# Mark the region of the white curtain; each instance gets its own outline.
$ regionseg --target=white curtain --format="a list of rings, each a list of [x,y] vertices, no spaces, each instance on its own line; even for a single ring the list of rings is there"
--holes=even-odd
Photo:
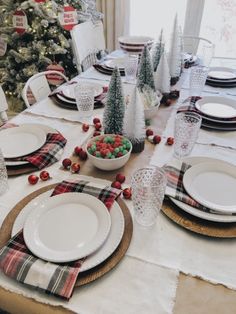
[[[117,38],[122,35],[128,34],[129,28],[129,24],[130,0],[97,0],[97,10],[103,13],[104,17],[103,21],[106,43],[106,48],[110,51],[117,49],[119,47]]]
[[[185,16],[185,20],[183,34],[184,36],[188,35],[195,36],[199,36],[201,24],[203,13],[205,2],[205,0],[188,0],[186,10]]]

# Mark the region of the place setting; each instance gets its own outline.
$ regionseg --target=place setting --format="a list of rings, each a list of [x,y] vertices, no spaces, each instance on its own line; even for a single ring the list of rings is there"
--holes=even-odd
[[[120,262],[129,246],[132,235],[132,220],[129,210],[120,196],[122,191],[103,184],[105,183],[78,179],[73,178],[42,188],[32,193],[16,204],[4,221],[0,233],[0,263],[2,271],[8,276],[17,281],[58,297],[69,300],[75,288],[93,281],[108,272]],[[9,263],[10,259],[14,259],[14,265],[17,265],[18,272],[14,271]],[[47,280],[40,280],[45,274],[47,264]],[[27,276],[23,275],[22,270],[27,268]],[[38,265],[36,272],[34,265]],[[53,227],[54,233],[50,233]]]
[[[233,69],[225,67],[211,67],[209,70],[209,72],[206,81],[206,85],[209,85],[214,87],[231,88],[236,87],[236,73]]]
[[[28,173],[42,169],[51,165],[59,160],[62,154],[67,141],[63,136],[63,135],[56,130],[48,126],[39,124],[23,124],[18,126],[16,125],[10,127],[6,127],[0,131],[1,150],[6,166],[8,176],[13,176]]]

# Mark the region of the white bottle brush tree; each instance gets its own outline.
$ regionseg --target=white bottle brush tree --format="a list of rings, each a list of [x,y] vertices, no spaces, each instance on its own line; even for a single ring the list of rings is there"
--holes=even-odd
[[[168,57],[168,59],[170,74],[172,81],[173,85],[177,81],[180,76],[181,72],[182,57],[182,53],[181,48],[182,44],[180,32],[178,24],[177,14],[175,17],[172,34],[171,38],[170,49]]]
[[[147,85],[154,90],[155,90],[154,78],[153,73],[153,68],[151,58],[151,56],[148,48],[147,45],[145,45],[142,53],[138,71],[137,84],[137,86],[141,92],[146,84]]]
[[[129,103],[125,113],[124,126],[123,134],[130,140],[133,146],[132,152],[139,152],[143,151],[145,143],[145,125],[144,110],[141,96],[136,86],[132,95],[130,103]]]
[[[159,63],[162,54],[163,54],[165,47],[165,45],[163,33],[163,29],[162,28],[159,37],[158,42],[156,42],[153,49],[152,50],[152,61],[154,72],[157,70],[157,67]]]
[[[123,126],[125,109],[125,104],[124,100],[122,84],[121,80],[120,73],[117,67],[113,70],[113,71],[109,86],[107,97],[106,106],[104,111],[103,120],[104,132],[107,134],[122,134],[123,130]]]
[[[165,52],[161,56],[159,64],[155,73],[154,74],[155,84],[156,90],[158,90],[163,94],[171,93],[170,92],[170,75],[168,63],[167,58]]]

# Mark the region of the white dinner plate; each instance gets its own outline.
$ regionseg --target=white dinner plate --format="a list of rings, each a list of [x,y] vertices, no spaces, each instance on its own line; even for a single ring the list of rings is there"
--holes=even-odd
[[[222,80],[235,79],[236,79],[236,74],[234,70],[230,68],[224,67],[211,67],[208,73],[208,77]]]
[[[224,119],[228,118],[232,118],[236,117],[236,101],[232,99],[224,97],[210,96],[206,96],[199,99],[201,100],[196,101],[195,106],[200,112],[209,116],[217,118],[224,118]]]
[[[111,223],[110,215],[105,205],[95,197],[84,193],[64,193],[50,198],[43,201],[30,213],[25,222],[23,230],[24,239],[29,249],[37,256],[45,260],[52,262],[67,262],[79,259],[89,255],[97,250],[104,242],[109,234]]]
[[[94,97],[97,97],[103,93],[103,88],[101,84],[93,82],[79,82],[76,84],[68,84],[64,86],[61,90],[61,93],[66,97],[73,99],[75,99],[75,94],[74,92],[75,86],[80,85],[85,88],[87,87],[92,88],[93,88],[94,92]]]
[[[113,68],[117,67],[120,69],[123,69],[124,71],[125,65],[125,58],[119,58],[115,59],[109,60],[104,61],[104,63],[107,67],[115,69]]]
[[[217,211],[223,213],[236,213],[236,168],[235,166],[223,161],[218,161],[212,160],[212,161],[200,163],[189,168],[185,173],[183,177],[183,183],[184,187],[189,195],[198,202],[212,210]]]
[[[58,131],[53,128],[50,127],[46,125],[40,124],[34,124],[30,123],[26,125],[30,127],[32,126],[36,126],[38,127],[45,132],[46,136],[47,136],[48,133],[58,133]],[[28,164],[30,163],[26,161],[16,161],[6,160],[5,162],[6,166],[18,166]]]
[[[215,222],[228,223],[236,222],[236,215],[222,214],[215,213],[211,212],[205,212],[189,205],[183,202],[177,200],[171,197],[170,196],[170,200],[174,203],[181,209],[190,214],[196,217],[198,217],[202,219],[211,221]],[[184,158],[184,162],[185,162],[191,165],[195,165],[204,162],[215,161],[219,161],[218,159],[214,159],[207,157],[200,157],[196,156],[198,157],[188,157]]]
[[[0,132],[0,144],[1,148],[4,158],[14,158],[24,156],[29,154],[37,150],[42,147],[46,140],[46,135],[45,131],[34,125],[28,126],[26,123],[17,127],[9,128],[5,129]]]
[[[103,245],[97,250],[92,254],[87,257],[81,267],[80,272],[86,271],[98,265],[107,259],[115,250],[118,246],[122,238],[124,231],[124,217],[121,209],[118,203],[115,201],[110,210],[111,222],[111,228],[108,236]],[[21,211],[14,222],[11,235],[13,236],[17,234],[21,230],[22,230],[25,222],[27,218],[31,211],[35,208],[44,200],[48,199],[52,193],[52,189],[38,196],[27,204]]]

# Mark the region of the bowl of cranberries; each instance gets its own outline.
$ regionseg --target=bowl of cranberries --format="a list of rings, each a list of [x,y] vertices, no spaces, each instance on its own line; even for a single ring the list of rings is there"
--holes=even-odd
[[[105,134],[94,137],[87,143],[86,150],[89,159],[95,167],[105,171],[114,170],[118,169],[125,165],[129,159],[132,149],[132,144],[128,139],[123,136],[114,134]]]

